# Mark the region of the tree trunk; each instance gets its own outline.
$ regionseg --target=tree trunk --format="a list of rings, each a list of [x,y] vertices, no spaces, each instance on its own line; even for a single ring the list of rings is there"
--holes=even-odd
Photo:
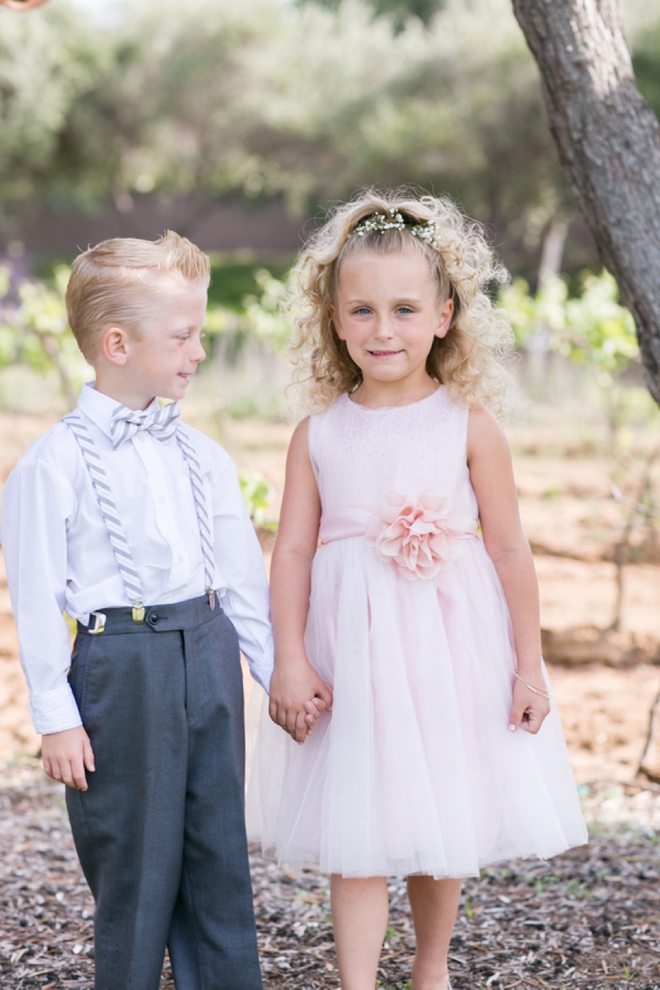
[[[641,353],[650,392],[660,405],[660,129],[654,114],[638,92],[616,0],[513,0],[514,12],[540,69],[549,122],[572,190],[590,228],[604,263],[617,280],[621,299],[634,316]]]

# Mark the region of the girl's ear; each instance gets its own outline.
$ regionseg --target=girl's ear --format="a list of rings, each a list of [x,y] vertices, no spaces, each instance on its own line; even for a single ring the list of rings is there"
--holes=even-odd
[[[454,301],[451,299],[447,299],[443,304],[438,315],[438,324],[434,335],[439,338],[444,338],[449,330],[454,312]]]
[[[129,340],[127,332],[122,327],[112,326],[102,332],[99,342],[99,349],[103,357],[112,364],[119,366],[125,365],[129,355]]]
[[[332,320],[334,328],[338,336],[341,340],[345,340],[345,335],[342,328],[340,323],[338,317],[337,309],[334,303],[330,302],[329,309],[330,316]]]

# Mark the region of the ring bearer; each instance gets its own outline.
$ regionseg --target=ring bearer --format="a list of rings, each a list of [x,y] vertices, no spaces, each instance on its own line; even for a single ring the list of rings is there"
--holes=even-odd
[[[10,589],[35,728],[42,735],[45,772],[67,785],[67,806],[79,859],[96,901],[95,940],[96,990],[157,990],[167,945],[178,990],[257,990],[261,987],[246,844],[243,802],[244,742],[242,682],[239,647],[248,659],[253,677],[267,690],[273,663],[267,587],[261,551],[241,496],[233,464],[223,448],[179,421],[179,403],[205,354],[200,341],[210,274],[208,258],[189,241],[171,232],[156,242],[112,238],[76,258],[66,297],[70,325],[97,378],[83,388],[77,408],[33,444],[7,480],[4,497],[2,536]],[[63,611],[78,622],[72,657]],[[161,409],[156,396],[175,401]]]

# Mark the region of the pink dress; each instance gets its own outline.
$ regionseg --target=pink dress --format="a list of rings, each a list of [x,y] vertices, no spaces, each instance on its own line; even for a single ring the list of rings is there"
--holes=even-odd
[[[428,874],[437,878],[476,875],[483,865],[516,857],[547,857],[588,841],[556,705],[536,736],[507,730],[515,662],[509,614],[495,569],[477,532],[477,504],[466,463],[468,411],[454,404],[443,387],[425,399],[403,407],[367,409],[342,396],[326,412],[310,417],[309,450],[322,501],[321,542],[313,564],[306,646],[310,662],[335,691],[333,712],[321,717],[313,735],[300,747],[275,726],[262,724],[259,758],[263,853],[287,865],[317,864],[326,871],[352,877]]]

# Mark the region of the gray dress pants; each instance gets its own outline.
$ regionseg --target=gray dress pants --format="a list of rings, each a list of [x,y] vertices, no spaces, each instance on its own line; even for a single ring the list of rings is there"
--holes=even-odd
[[[242,679],[236,630],[218,605],[211,611],[206,596],[186,602],[148,607],[143,625],[134,624],[130,609],[106,609],[106,630],[95,636],[79,625],[69,679],[95,754],[96,772],[88,774],[88,791],[66,790],[67,805],[76,848],[95,901],[95,990],[158,990],[166,945],[170,953],[177,990],[261,990],[244,818],[244,739]]]

